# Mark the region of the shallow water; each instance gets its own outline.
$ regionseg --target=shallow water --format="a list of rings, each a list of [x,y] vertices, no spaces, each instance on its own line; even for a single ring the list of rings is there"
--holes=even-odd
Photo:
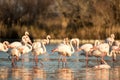
[[[33,55],[32,56],[31,52],[25,55],[24,56],[24,62],[22,65],[21,61],[18,61],[16,67],[12,67],[11,64],[11,63],[8,59],[8,54],[4,52],[0,52],[0,80],[120,80],[120,60],[119,58],[120,56],[117,57],[117,61],[113,63],[111,58],[107,57],[104,58],[111,67],[110,69],[97,69],[93,68],[96,64],[97,66],[96,58],[94,57],[89,57],[89,64],[87,68],[85,62],[85,57],[81,55],[80,54],[79,52],[75,53],[70,57],[67,58],[68,63],[67,64],[66,66],[62,66],[60,63],[58,67],[58,54],[56,53],[52,54],[51,51],[56,45],[54,44],[50,45],[47,45],[46,47],[47,49],[47,53],[44,55],[39,56],[39,61],[38,66],[35,66]],[[40,64],[40,60],[42,61],[44,65],[43,66]]]

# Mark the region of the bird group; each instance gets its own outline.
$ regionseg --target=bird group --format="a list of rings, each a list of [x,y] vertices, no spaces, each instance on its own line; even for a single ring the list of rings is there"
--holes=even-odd
[[[114,34],[110,34],[112,35],[106,39],[102,42],[98,40],[95,40],[94,44],[88,43],[82,44],[80,47],[80,42],[78,41],[81,41],[77,38],[73,38],[69,40],[68,38],[64,38],[62,43],[58,44],[56,47],[51,50],[52,52],[53,53],[58,52],[59,56],[58,63],[58,65],[61,61],[63,65],[66,65],[67,64],[67,60],[66,57],[68,57],[72,56],[73,53],[83,51],[85,56],[86,56],[86,66],[88,66],[88,57],[91,56],[95,56],[97,59],[98,65],[94,67],[97,68],[97,67],[101,68],[100,67],[105,68],[107,68],[105,67],[110,68],[110,67],[104,59],[105,56],[108,56],[113,58],[113,61],[116,60],[116,54],[119,53],[120,49],[120,42],[115,40],[115,36]],[[32,52],[32,53],[34,56],[35,65],[37,65],[39,60],[38,57],[38,56],[46,53],[47,52],[46,47],[47,43],[48,45],[50,41],[49,39],[51,38],[50,35],[47,35],[46,39],[44,39],[41,41],[32,42],[29,36],[29,32],[26,31],[24,35],[22,37],[20,43],[19,41],[15,41],[11,43],[7,42],[9,41],[5,41],[2,43],[0,43],[0,51],[3,51],[8,53],[9,55],[8,57],[11,61],[12,66],[16,66],[16,62],[21,58],[22,60],[22,64],[24,60],[23,58],[23,55],[27,53]],[[98,59],[98,58],[99,56],[101,60],[100,63],[100,65]],[[42,61],[41,63],[40,61],[41,65],[43,65]]]

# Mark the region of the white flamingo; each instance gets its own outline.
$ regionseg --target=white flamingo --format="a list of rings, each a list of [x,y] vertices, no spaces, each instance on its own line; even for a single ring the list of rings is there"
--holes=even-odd
[[[21,55],[20,51],[16,47],[11,49],[8,57],[11,60],[11,65],[14,66],[16,65],[16,61],[18,61]],[[10,58],[10,57],[12,57]],[[12,58],[12,59],[11,59]]]
[[[42,45],[38,47],[37,45],[35,48],[35,45],[32,52],[34,56],[36,66],[38,62],[38,55],[41,55],[46,53],[46,48],[43,42],[42,41]],[[43,66],[42,62],[41,63]]]
[[[108,69],[112,67],[105,62],[106,63],[94,66],[95,69]]]
[[[46,39],[43,39],[42,41],[45,45],[50,43],[50,40],[51,36],[49,35],[47,35]]]
[[[29,44],[25,44],[27,45],[24,45],[16,47],[10,49],[8,58],[10,59],[11,56],[12,58],[12,65],[16,65],[13,63],[16,62],[20,57],[21,55],[22,57],[22,64],[23,62],[23,54],[26,54],[30,52],[31,50],[32,52],[32,46]]]
[[[120,54],[120,42],[118,41],[114,41],[113,45],[111,47],[111,51],[114,50],[116,54]]]
[[[21,42],[17,41],[15,41],[11,43],[9,45],[8,44],[9,48],[13,48],[24,45],[28,43],[32,44],[32,43],[29,37],[29,33],[27,32],[24,33],[26,34],[22,36],[22,41]]]
[[[96,57],[97,57],[97,61],[98,61],[98,57],[100,57],[102,62],[102,63],[106,63],[106,61],[104,59],[105,56],[108,56],[113,58],[113,61],[116,60],[116,56],[115,49],[112,49],[110,52],[110,45],[107,43],[101,43],[96,47],[98,48],[94,48],[96,49],[92,51],[92,55]],[[102,66],[105,64],[101,65]],[[107,64],[106,66],[108,66]]]
[[[114,34],[110,34],[112,35],[106,39],[105,42],[109,44],[111,47],[112,45],[115,40],[115,35]]]
[[[79,47],[79,43],[80,43],[78,38],[72,38],[73,44],[73,46],[74,44],[77,50]],[[64,38],[63,43],[69,46],[70,46],[70,45],[69,41],[70,42],[68,38]],[[71,48],[72,47],[70,47],[70,48]]]
[[[88,56],[93,56],[91,52],[95,49],[98,49],[98,45],[100,45],[101,44],[99,40],[95,40],[95,41],[94,45],[89,43],[84,44],[78,49],[76,50],[79,51],[84,51],[83,55],[87,56],[86,57],[86,65],[88,65]]]
[[[70,56],[74,53],[74,49],[72,44],[73,40],[72,38],[70,41],[70,44],[71,48],[69,47],[70,46],[63,43],[59,44],[57,47],[52,50],[53,54],[54,52],[58,52],[58,53],[60,56],[58,60],[58,65],[61,60],[60,59],[62,55],[64,57],[62,61],[66,64],[67,60],[66,62],[66,56]]]
[[[43,41],[37,42],[33,42],[32,47],[34,48],[32,49],[39,47],[37,48],[41,47],[42,43],[45,45],[49,43],[50,41],[50,37],[51,39],[50,35],[47,35],[46,39],[41,40]]]
[[[26,30],[25,35],[22,36],[22,43],[24,44],[28,44],[26,43],[32,44],[31,40],[29,36],[29,34]]]
[[[107,56],[111,57],[114,56],[113,59],[114,61],[116,58],[116,54],[115,54],[113,49],[110,53],[109,50],[109,45],[106,43],[102,43],[104,44],[100,44],[98,48],[99,49],[93,50],[92,55],[98,58],[99,57],[101,57],[101,61],[104,62],[105,62],[104,57]]]
[[[84,44],[76,51],[84,51],[85,53],[84,54],[86,57],[86,63],[88,66],[88,56],[89,56],[93,55],[91,53],[93,46],[92,44],[86,44],[88,43]]]
[[[8,41],[4,41],[2,44],[0,41],[0,51],[7,52],[8,50],[8,46],[6,46],[10,43]]]
[[[73,38],[73,42],[76,46],[76,49],[79,49],[79,43],[80,43],[78,38]]]

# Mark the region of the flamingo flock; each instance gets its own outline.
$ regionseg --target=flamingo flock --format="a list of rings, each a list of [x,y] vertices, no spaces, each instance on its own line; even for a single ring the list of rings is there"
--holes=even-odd
[[[80,47],[80,43],[78,38],[73,38],[69,40],[68,38],[64,38],[62,43],[58,44],[56,47],[51,50],[52,54],[56,53],[56,51],[59,55],[58,62],[58,66],[62,61],[62,65],[66,65],[67,63],[67,58],[65,57],[70,57],[76,52],[81,52],[82,50],[82,52],[86,58],[85,60],[86,62],[86,66],[88,66],[88,62],[89,56],[93,56],[97,58],[98,65],[94,66],[94,68],[110,68],[110,67],[107,63],[104,58],[107,56],[112,57],[112,60],[115,61],[116,59],[117,54],[119,54],[120,52],[120,42],[116,40],[115,39],[115,35],[113,34],[111,34],[111,36],[105,39],[106,40],[102,42],[98,40],[95,40],[94,44],[88,43],[82,44]],[[7,42],[9,41],[5,41],[2,43],[0,43],[0,51],[6,52],[10,55],[7,57],[11,60],[11,64],[12,66],[16,66],[16,62],[21,58],[22,60],[22,64],[24,60],[23,55],[32,52],[32,53],[36,67],[38,64],[39,60],[38,56],[47,53],[46,46],[46,45],[50,43],[50,40],[51,36],[49,35],[47,35],[46,39],[44,39],[41,41],[37,41],[32,43],[31,39],[29,37],[29,32],[26,31],[24,35],[22,37],[20,43],[19,41],[15,41],[11,43]],[[100,57],[100,65],[99,62],[98,57]],[[40,61],[41,65],[43,65],[42,61]]]

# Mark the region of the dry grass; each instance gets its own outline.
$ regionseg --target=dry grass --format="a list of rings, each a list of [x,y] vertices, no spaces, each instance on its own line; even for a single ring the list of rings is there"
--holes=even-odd
[[[67,32],[66,34],[66,29],[59,28],[53,27],[52,29],[48,29],[52,27],[48,27],[47,31],[46,28],[44,29],[45,28],[41,29],[40,27],[32,26],[23,26],[15,25],[10,28],[9,28],[1,23],[0,26],[0,37],[3,38],[11,38],[15,35],[13,34],[17,35],[17,38],[21,38],[22,34],[23,36],[25,31],[29,31],[31,35],[34,39],[41,39],[46,37],[47,34],[48,36],[48,34],[52,36],[53,39],[63,39],[65,37],[71,37],[69,38],[77,37],[82,40],[83,39],[89,39],[87,40],[95,39],[93,40],[98,39],[104,39],[110,35],[112,33],[114,33],[116,35],[116,39],[120,39],[119,34],[120,36],[120,29],[119,25],[118,27],[114,27],[116,26],[106,28],[98,26],[96,27],[88,27],[78,28],[77,32],[73,33],[71,32],[73,31],[67,31]]]

